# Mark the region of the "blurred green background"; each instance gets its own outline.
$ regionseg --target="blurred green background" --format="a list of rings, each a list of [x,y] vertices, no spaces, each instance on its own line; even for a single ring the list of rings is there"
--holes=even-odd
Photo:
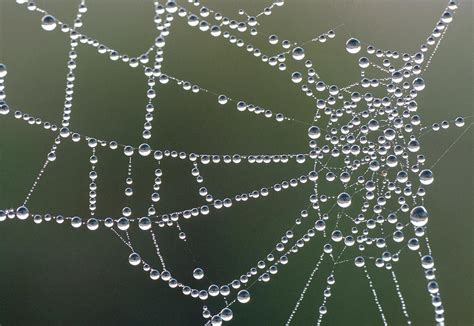
[[[160,281],[153,283],[143,271],[127,264],[128,250],[108,229],[92,232],[54,223],[8,220],[0,224],[0,325],[201,325],[202,302],[180,294]],[[160,229],[157,234],[168,267],[179,280],[201,288],[210,284],[192,279],[192,269],[202,266],[210,280],[220,283],[235,279],[268,253],[306,205],[311,187],[308,183],[299,188],[180,223],[188,238],[189,249],[178,239],[176,228]],[[298,153],[307,151],[306,126],[299,124],[283,124],[218,106],[215,96],[202,93],[192,94],[173,84],[158,85],[151,146],[200,153]],[[312,102],[288,81],[291,69],[282,74],[222,38],[215,39],[188,26],[183,19],[175,19],[167,40],[162,71],[215,91],[308,121],[313,117]],[[427,39],[447,2],[443,0],[292,0],[268,17],[261,17],[260,34],[276,33],[283,39],[306,41],[343,23],[353,36],[384,49],[413,52]],[[435,167],[435,183],[429,187],[425,205],[430,212],[429,232],[448,325],[472,325],[472,194],[473,138],[471,129]],[[58,30],[49,34],[40,28],[41,15],[9,1],[0,0],[0,61],[8,66],[6,85],[7,100],[11,108],[59,124],[63,108],[68,38]],[[102,139],[114,139],[127,144],[140,144],[143,129],[146,81],[142,71],[108,59],[89,46],[79,45],[71,125],[73,130]],[[463,1],[425,77],[427,87],[418,98],[419,112],[425,124],[472,114],[473,92],[473,1]],[[0,207],[17,207],[24,199],[42,165],[55,134],[17,120],[11,115],[0,117]],[[252,304],[231,306],[235,316],[230,325],[284,325],[325,243],[315,238],[280,271],[271,283],[252,287]],[[124,53],[136,55],[145,51],[156,38],[152,1],[90,0],[81,31]],[[89,148],[66,141],[59,148],[57,161],[51,163],[28,204],[32,212],[88,216]],[[98,147],[98,216],[119,216],[123,205],[131,205],[138,217],[147,212],[155,164],[152,159],[134,160],[135,196],[127,200],[122,192],[128,163],[122,154]],[[328,325],[380,325],[381,321],[364,275],[351,264],[340,265],[324,322]],[[312,163],[277,165],[214,165],[201,168],[207,187],[215,197],[229,196],[307,173]],[[335,39],[323,44],[312,43],[304,47],[321,77],[329,84],[348,85],[358,80],[357,56],[348,55],[343,46],[349,35],[339,27]],[[417,254],[407,253],[395,267],[414,325],[434,325],[432,309]],[[164,173],[158,212],[178,210],[201,203],[189,161],[163,161]],[[295,325],[314,325],[330,265],[325,260],[293,321]],[[369,266],[389,324],[404,325],[404,321],[390,275]],[[421,141],[428,162],[434,162],[463,130],[452,127],[448,130],[427,134]],[[202,4],[235,18],[239,7],[254,15],[269,3],[262,0],[202,1]],[[36,4],[65,22],[73,22],[79,1],[38,0]],[[150,238],[133,229],[130,233],[142,253],[157,265]],[[266,36],[247,37],[254,45],[272,53],[279,53],[266,43]],[[211,310],[222,306],[222,301],[210,301]],[[300,230],[306,230],[314,223],[308,219]]]

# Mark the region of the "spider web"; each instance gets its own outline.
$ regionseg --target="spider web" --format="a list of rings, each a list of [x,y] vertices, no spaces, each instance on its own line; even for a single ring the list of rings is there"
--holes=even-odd
[[[400,311],[407,325],[412,322],[394,267],[403,255],[418,255],[426,278],[427,294],[431,297],[435,323],[444,324],[444,312],[427,231],[428,213],[424,207],[425,187],[433,182],[432,169],[470,128],[471,123],[431,166],[420,152],[420,138],[429,132],[448,128],[450,124],[466,126],[463,118],[435,123],[430,127],[423,125],[418,110],[417,96],[425,87],[422,75],[428,68],[453,19],[458,4],[450,1],[433,31],[417,53],[409,54],[376,48],[352,37],[343,23],[306,41],[298,42],[279,39],[277,35],[267,35],[257,31],[263,18],[284,5],[284,1],[276,1],[254,16],[240,10],[241,20],[226,17],[196,2],[154,2],[155,22],[160,34],[146,52],[138,56],[128,56],[79,31],[88,8],[82,0],[72,27],[33,3],[26,4],[29,10],[42,14],[42,28],[48,31],[60,30],[69,37],[70,47],[64,110],[60,126],[12,109],[6,101],[5,92],[1,93],[1,114],[11,114],[31,125],[40,125],[57,135],[44,163],[24,201],[18,208],[0,211],[0,221],[7,218],[32,219],[37,223],[53,220],[93,231],[105,229],[110,231],[130,250],[129,261],[131,265],[142,267],[152,280],[161,280],[186,295],[203,301],[221,297],[221,306],[214,310],[204,305],[203,316],[207,325],[219,325],[233,319],[233,305],[251,303],[252,289],[269,281],[315,238],[321,238],[327,242],[316,256],[317,260],[287,318],[286,325],[291,324],[316,276],[323,276],[327,283],[311,324],[323,324],[340,265],[352,264],[364,275],[382,324],[389,324],[369,264],[386,271],[397,293]],[[186,221],[226,210],[282,192],[289,192],[306,184],[311,186],[308,202],[301,210],[293,225],[283,234],[266,256],[237,279],[221,284],[212,284],[207,288],[196,288],[180,282],[166,266],[157,229],[177,228],[179,238],[186,243],[188,235],[184,230]],[[232,153],[228,154],[194,153],[153,148],[146,142],[151,138],[158,85],[174,83],[186,91],[214,97],[218,107],[231,108],[261,120],[273,120],[280,124],[296,124],[302,127],[302,136],[308,139],[308,151],[303,153],[261,154]],[[290,82],[299,86],[303,94],[314,102],[314,119],[303,121],[232,96],[212,91],[197,84],[166,73],[161,70],[171,26],[175,20],[182,20],[212,37],[225,39],[263,64],[267,64],[290,76]],[[141,68],[148,79],[142,145],[131,145],[85,135],[70,128],[77,54],[75,49],[80,46],[94,47],[101,54],[134,68]],[[44,173],[57,157],[57,149],[65,142],[86,143],[90,150],[89,217],[29,212],[28,203]],[[154,159],[156,164],[148,214],[142,217],[135,216],[130,207],[123,207],[121,217],[97,217],[97,181],[100,177],[96,170],[100,148],[122,152],[128,161],[124,193],[130,198],[134,193],[134,163],[143,159]],[[289,163],[311,164],[312,168],[303,174],[241,193],[220,197],[212,194],[218,190],[206,188],[203,169],[223,165],[233,166],[245,163],[265,166]],[[328,44],[340,32],[348,36],[346,51],[359,57],[360,80],[346,86],[328,85],[321,78],[305,50],[313,43]],[[167,160],[192,162],[191,175],[195,178],[204,204],[168,212],[158,212],[162,179],[167,171],[160,165]],[[159,262],[154,264],[138,251],[129,228],[136,228],[148,234]],[[249,36],[264,36],[276,51],[268,54],[243,39]],[[329,275],[318,275],[322,263],[332,264]],[[312,219],[313,226],[307,231],[301,230],[302,221]],[[192,272],[196,279],[207,278],[203,270],[198,268]],[[0,74],[2,87],[6,73],[6,67],[2,64]],[[366,56],[361,56],[362,46],[366,46]]]

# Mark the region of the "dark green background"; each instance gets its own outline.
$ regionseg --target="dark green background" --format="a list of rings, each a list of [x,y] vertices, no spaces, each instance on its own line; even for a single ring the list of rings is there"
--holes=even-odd
[[[0,225],[0,325],[200,325],[202,302],[183,296],[160,281],[152,283],[144,272],[127,264],[128,250],[107,230],[89,232],[62,225],[8,220]],[[191,270],[201,266],[216,284],[234,279],[264,257],[307,204],[309,185],[183,223],[193,256],[178,238],[176,228],[157,231],[164,256],[175,277],[200,288],[207,284],[191,280]],[[185,92],[174,84],[159,85],[151,146],[192,152],[227,153],[294,153],[307,151],[306,126],[298,124],[283,124],[217,106],[215,96]],[[167,41],[163,71],[177,77],[193,81],[209,89],[308,121],[312,118],[312,102],[289,82],[289,73],[278,72],[223,39],[212,39],[176,18]],[[380,48],[414,52],[431,32],[447,1],[442,0],[326,1],[293,0],[261,20],[260,32],[298,41],[308,40],[344,22],[351,34]],[[429,230],[448,325],[472,325],[472,152],[473,138],[470,130],[434,168],[436,178],[425,201],[431,215]],[[11,107],[59,124],[64,94],[68,37],[61,32],[45,33],[40,27],[40,15],[10,1],[0,0],[0,61],[9,67],[6,82],[7,101]],[[141,70],[108,59],[89,46],[79,45],[71,128],[84,134],[139,145],[143,128],[146,82]],[[418,99],[420,113],[425,124],[472,114],[473,3],[464,0],[425,77],[427,86]],[[16,120],[11,115],[0,117],[0,207],[16,207],[23,201],[49,150],[55,134]],[[135,55],[146,50],[156,37],[151,1],[89,0],[81,31],[124,53]],[[270,283],[252,288],[252,304],[232,306],[235,317],[231,325],[280,325],[285,322],[324,244],[316,238],[289,262]],[[90,149],[67,141],[58,149],[58,159],[50,165],[29,203],[30,211],[86,215]],[[98,148],[98,215],[118,216],[123,205],[132,205],[137,215],[146,213],[155,164],[151,159],[136,161],[134,172],[136,191],[133,201],[124,199],[123,190],[127,161],[120,153]],[[382,324],[364,275],[350,263],[339,267],[324,322],[329,325],[375,325]],[[285,165],[220,165],[201,168],[207,188],[217,197],[227,196],[304,174],[311,166],[292,163]],[[333,41],[305,46],[321,77],[328,82],[346,86],[358,80],[357,59],[343,50],[348,35],[340,28]],[[414,325],[433,325],[432,309],[417,255],[410,252],[395,266]],[[188,161],[166,161],[161,165],[164,172],[159,208],[161,213],[198,204],[197,186],[190,172],[192,166]],[[330,264],[325,260],[295,318],[294,325],[311,325],[315,322]],[[389,274],[380,269],[372,275],[389,323],[396,326],[404,323]],[[433,163],[463,130],[452,128],[422,137],[423,154]],[[256,14],[268,1],[213,1],[202,3],[236,18],[239,7]],[[64,21],[71,22],[75,15],[78,1],[41,0],[36,3]],[[130,231],[141,251],[156,264],[151,240],[136,231]],[[271,54],[279,52],[267,45],[264,36],[244,37]]]

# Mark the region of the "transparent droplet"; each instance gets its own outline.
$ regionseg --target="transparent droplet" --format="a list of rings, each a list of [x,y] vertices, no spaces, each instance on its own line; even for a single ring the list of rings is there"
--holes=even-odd
[[[71,219],[71,225],[73,228],[77,228],[81,227],[82,223],[82,221],[80,217],[76,216]]]
[[[23,220],[27,219],[29,216],[29,212],[28,208],[24,206],[19,206],[16,211],[16,215],[18,219]]]
[[[204,276],[204,272],[201,268],[197,268],[193,270],[193,277],[197,280],[199,280],[203,278]]]
[[[292,82],[296,83],[300,83],[301,82],[303,78],[301,73],[299,72],[294,72],[293,74],[292,72],[291,78]]]
[[[300,47],[297,47],[292,50],[292,55],[293,59],[298,60],[298,61],[304,59],[305,55],[304,49]]]
[[[94,218],[90,218],[87,222],[87,228],[92,231],[97,230],[99,226],[99,224],[98,220]]]
[[[228,101],[228,100],[227,96],[223,95],[219,95],[218,99],[218,103],[222,105],[226,104]]]
[[[237,298],[240,303],[248,303],[250,300],[250,293],[246,290],[240,290],[238,293]]]
[[[222,324],[222,318],[218,315],[216,315],[211,318],[211,325],[216,326],[221,326]]]
[[[139,154],[142,156],[148,156],[151,152],[151,148],[148,144],[144,143],[139,146]]]
[[[464,120],[464,118],[460,117],[459,117],[455,119],[455,125],[458,127],[463,127],[465,123]]]
[[[348,193],[344,192],[342,193],[340,193],[337,198],[337,204],[342,208],[346,208],[350,206],[351,204],[351,197]]]
[[[0,78],[4,78],[7,74],[7,69],[6,65],[5,65],[1,63],[0,64]]]
[[[414,89],[418,91],[422,91],[425,87],[425,83],[423,79],[421,78],[417,78],[413,81],[413,85]]]
[[[318,139],[320,137],[321,133],[319,127],[315,126],[311,126],[308,130],[308,134],[309,138],[314,139]]]
[[[151,222],[150,218],[146,217],[141,217],[139,221],[139,228],[142,230],[149,230],[151,227]]]
[[[56,156],[55,152],[52,152],[48,153],[47,157],[48,161],[54,161],[56,160]]]
[[[361,44],[359,40],[355,38],[350,38],[346,43],[346,49],[348,53],[354,54],[358,53],[361,49]]]
[[[322,316],[323,315],[327,313],[327,307],[325,306],[320,306],[319,308],[319,312]]]
[[[56,28],[57,24],[57,22],[55,18],[53,16],[49,15],[46,15],[42,17],[41,26],[45,31],[52,31]]]
[[[449,23],[451,22],[453,18],[451,12],[447,11],[446,11],[442,14],[441,19],[441,21],[444,23]]]
[[[363,257],[359,256],[355,258],[354,263],[356,267],[363,267],[365,264],[365,259]]]
[[[417,206],[412,209],[410,213],[410,222],[415,226],[420,227],[426,225],[428,221],[428,213],[426,209],[422,206]]]
[[[228,321],[232,320],[233,316],[233,314],[232,310],[228,308],[224,308],[221,312],[220,315],[223,321]]]
[[[434,267],[434,262],[432,256],[428,255],[426,255],[422,257],[421,260],[422,267],[426,269],[430,269]]]
[[[134,266],[136,266],[140,264],[141,263],[141,259],[140,255],[134,252],[129,255],[129,263]]]
[[[128,218],[124,217],[121,217],[117,222],[117,226],[120,230],[124,231],[128,230],[130,226],[130,222]]]
[[[434,179],[432,171],[428,169],[424,169],[426,170],[422,170],[419,175],[420,182],[424,185],[429,185],[433,183]]]

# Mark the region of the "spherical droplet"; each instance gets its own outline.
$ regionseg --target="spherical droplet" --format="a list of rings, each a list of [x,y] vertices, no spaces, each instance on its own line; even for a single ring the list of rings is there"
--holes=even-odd
[[[24,206],[19,206],[16,211],[16,215],[18,219],[23,220],[27,219],[29,216],[29,212],[28,208]]]
[[[82,223],[82,221],[80,217],[76,216],[74,217],[72,217],[71,222],[71,226],[75,228],[77,228],[81,227]]]
[[[228,321],[232,320],[233,316],[233,314],[232,310],[228,308],[224,308],[221,312],[220,315],[223,321]]]
[[[416,78],[413,82],[413,86],[416,91],[422,91],[425,87],[425,83],[423,79],[421,78]]]
[[[49,15],[44,15],[41,22],[41,27],[46,31],[52,31],[56,28],[57,24],[57,22],[55,18],[53,16]]]
[[[150,218],[146,217],[143,217],[139,219],[139,228],[142,230],[148,230],[152,227]]]
[[[316,126],[311,126],[308,130],[308,135],[311,139],[315,139],[319,138],[321,134],[320,129]]]
[[[361,49],[361,44],[359,40],[355,38],[350,38],[346,43],[346,49],[349,53],[354,54],[358,53]]]
[[[228,100],[227,96],[223,95],[219,95],[218,99],[218,103],[222,105],[226,104],[228,101]]]
[[[441,21],[444,23],[449,23],[451,22],[453,18],[451,12],[447,11],[446,11],[442,14],[441,19]]]
[[[408,242],[408,247],[409,249],[414,251],[419,249],[420,245],[419,244],[419,240],[416,238],[411,238]]]
[[[216,326],[221,326],[222,324],[222,318],[218,315],[216,315],[211,318],[211,325]]]
[[[350,206],[351,204],[351,197],[348,193],[344,192],[342,193],[340,193],[337,198],[337,204],[342,208],[346,208]]]
[[[426,255],[422,257],[421,260],[422,267],[425,269],[430,269],[434,267],[434,262],[432,256],[428,255]]]
[[[297,47],[293,49],[292,54],[293,59],[297,60],[301,60],[304,59],[305,55],[304,49],[300,47]]]
[[[429,215],[428,214],[427,210],[422,206],[417,206],[412,209],[410,213],[410,221],[413,225],[418,227],[423,226],[427,224]]]
[[[303,78],[301,73],[299,72],[293,72],[291,76],[291,78],[292,82],[296,83],[300,83],[301,82]]]
[[[198,268],[194,269],[193,273],[193,277],[197,280],[199,280],[203,278],[204,276],[204,272],[201,268]]]
[[[56,160],[56,156],[55,152],[52,152],[48,153],[47,157],[48,161],[54,161]]]
[[[250,300],[250,293],[246,290],[242,290],[238,292],[237,298],[240,303],[248,303]]]
[[[165,8],[167,12],[171,13],[175,13],[178,9],[178,8],[177,4],[175,0],[171,0],[167,1]]]
[[[7,67],[3,64],[0,63],[0,78],[4,78],[7,74]]]
[[[130,222],[128,218],[124,217],[121,217],[117,222],[117,226],[120,230],[124,231],[128,230],[130,226]]]
[[[464,118],[460,117],[459,117],[455,119],[455,125],[458,127],[463,127],[465,123],[464,120]]]
[[[99,225],[99,224],[98,220],[94,218],[90,218],[87,222],[87,228],[92,231],[94,231],[98,229]]]
[[[359,256],[355,258],[354,263],[356,267],[363,267],[365,264],[365,259],[361,256]]]
[[[319,309],[319,313],[323,315],[327,313],[327,307],[325,306],[320,306]]]
[[[151,148],[148,144],[144,143],[139,146],[139,154],[142,156],[148,156],[151,152]]]
[[[129,256],[129,263],[134,266],[135,266],[139,265],[141,261],[141,257],[136,253],[131,253]]]
[[[422,170],[419,175],[420,182],[424,185],[430,185],[432,182],[433,184],[434,179],[432,171],[428,169],[424,169],[426,170]]]

